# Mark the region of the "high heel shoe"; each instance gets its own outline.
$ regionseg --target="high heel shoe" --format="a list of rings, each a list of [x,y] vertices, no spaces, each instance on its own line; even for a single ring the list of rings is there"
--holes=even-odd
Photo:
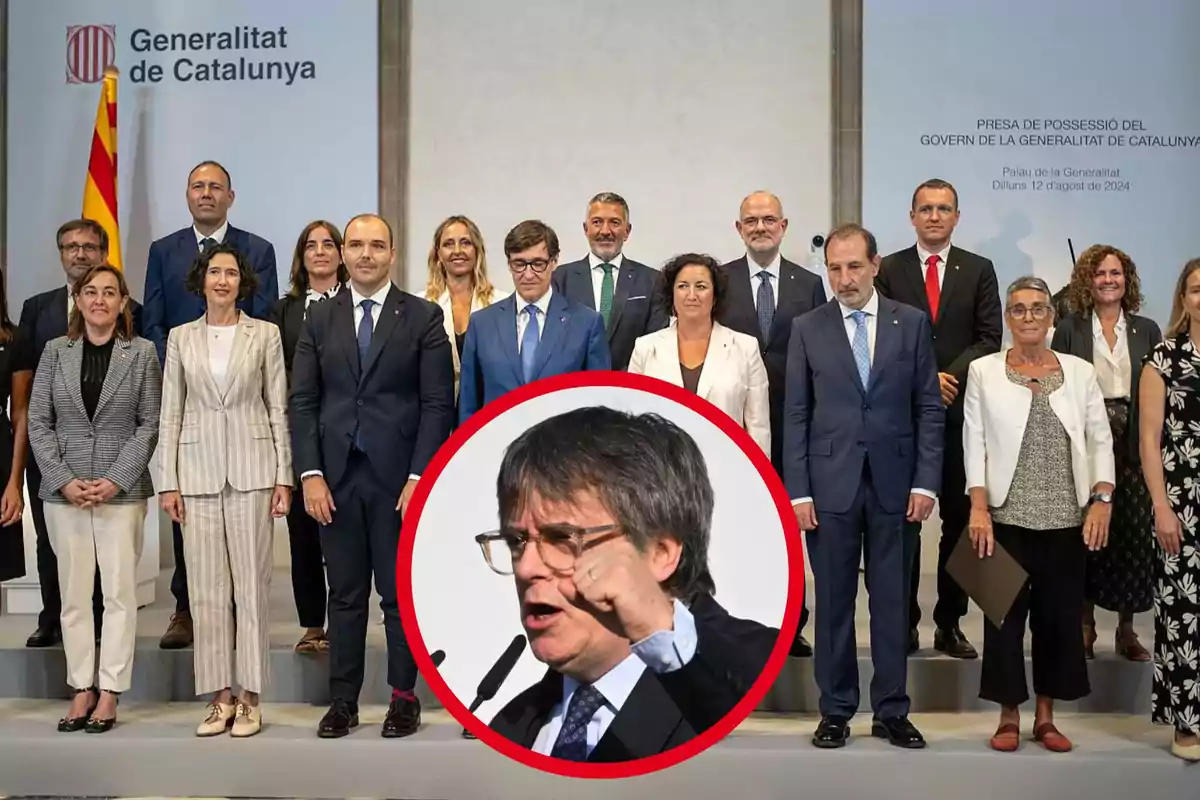
[[[114,716],[106,719],[98,719],[94,717],[89,717],[86,723],[85,732],[91,734],[98,734],[107,732],[113,728],[116,722],[115,707],[114,709]],[[119,701],[120,693],[108,690],[103,691],[114,698],[114,706],[119,705]]]
[[[99,698],[98,690],[94,687],[79,689],[72,689],[72,699],[82,693],[92,693],[95,697],[96,703],[91,704],[90,708],[84,715],[77,717],[73,717],[65,716],[59,720],[57,728],[58,732],[76,732],[85,728],[90,715],[98,702]]]

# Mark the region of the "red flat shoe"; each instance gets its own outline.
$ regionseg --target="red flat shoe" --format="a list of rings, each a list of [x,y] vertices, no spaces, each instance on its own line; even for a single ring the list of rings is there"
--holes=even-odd
[[[1001,752],[1014,752],[1019,748],[1020,738],[1020,730],[1018,724],[1007,723],[999,726],[989,743],[990,747],[995,750]]]
[[[1053,723],[1047,722],[1035,727],[1034,734],[1034,739],[1041,744],[1049,751],[1059,753],[1070,752],[1073,748],[1072,742],[1059,732]]]

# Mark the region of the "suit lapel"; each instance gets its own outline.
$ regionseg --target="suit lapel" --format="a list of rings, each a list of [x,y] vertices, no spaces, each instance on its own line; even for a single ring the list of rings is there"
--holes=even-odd
[[[847,338],[845,331],[845,321],[842,316],[841,305],[837,302],[832,302],[827,304],[822,312],[825,316],[828,332],[827,336],[834,342],[832,349],[833,355],[845,368],[860,392],[865,393],[865,389],[862,383],[854,357],[850,342]]]
[[[771,340],[788,332],[787,328],[790,324],[794,315],[785,312],[799,300],[795,280],[797,272],[801,267],[781,258],[777,304],[771,331]]]
[[[633,690],[588,758],[591,763],[622,762],[643,758],[664,752],[679,728],[685,724],[680,711],[650,669],[645,669]]]
[[[876,321],[875,346],[870,373],[870,388],[873,389],[878,383],[879,377],[893,359],[899,348],[899,343],[902,335],[895,307],[879,296],[878,318]]]
[[[515,707],[510,704],[492,722],[490,727],[498,733],[528,749],[532,750],[536,743],[539,733],[549,719],[555,705],[562,701],[562,675],[552,670],[547,670],[541,681],[522,693],[524,702]],[[511,717],[505,715],[510,709],[514,712]]]
[[[709,399],[709,395],[713,388],[716,378],[724,369],[729,356],[729,352],[731,343],[728,329],[714,323],[703,367],[699,377],[697,388],[697,395],[702,398]]]
[[[207,327],[203,320],[195,324],[190,324],[174,329],[180,332],[178,335],[186,337],[180,343],[181,359],[186,349],[194,345],[204,379],[214,397],[222,397],[222,393],[217,385],[210,366],[210,355],[208,347]]]
[[[753,336],[759,341],[760,349],[766,349],[759,327],[750,278],[747,258],[744,256],[730,263],[728,270],[728,285],[730,300],[731,327]]]
[[[1078,317],[1078,333],[1080,352],[1080,357],[1092,364],[1095,355],[1094,346],[1094,334],[1093,330],[1094,318],[1092,314]],[[1131,364],[1133,351],[1132,342],[1132,336],[1127,336],[1127,340],[1130,346]],[[1129,327],[1127,318],[1127,331]]]
[[[1136,323],[1137,318],[1126,315],[1127,343],[1129,350],[1131,367],[1140,371],[1141,364],[1151,350],[1149,331],[1145,325]],[[1132,391],[1136,394],[1138,390],[1138,384],[1135,380]]]
[[[98,418],[103,408],[112,397],[130,369],[132,362],[130,355],[130,341],[118,339],[114,344],[107,373],[98,400],[93,418]]]
[[[517,327],[516,323],[518,314],[523,313],[517,306],[518,296],[515,292],[497,303],[501,310],[494,318],[496,329],[494,333],[506,362],[511,368],[516,379],[516,385],[524,384],[523,375],[517,343]]]
[[[578,263],[571,268],[567,275],[566,293],[573,301],[597,311],[591,275],[590,260],[586,259]]]
[[[333,328],[332,341],[337,343],[337,349],[341,350],[354,377],[357,382],[361,373],[357,347],[356,328],[354,321],[352,291],[348,287],[342,290],[334,298],[324,301],[333,304],[330,317]]]
[[[382,308],[377,312],[379,316],[375,323],[370,345],[365,363],[361,366],[360,384],[366,380],[377,361],[386,343],[392,332],[403,320],[405,316],[405,305],[401,293],[395,286],[391,284]]]
[[[928,298],[925,288],[924,267],[920,262],[920,258],[915,245],[905,250],[903,256],[902,273],[903,279],[910,283],[912,296],[918,299],[916,306],[932,319],[931,310],[929,306]],[[939,306],[943,305],[941,298],[939,298]],[[949,273],[949,265],[946,272]]]
[[[219,394],[223,398],[227,396],[245,360],[247,353],[251,346],[256,324],[246,314],[242,313],[236,326],[225,385]]]
[[[50,329],[46,341],[66,334],[68,329],[69,321],[67,313],[67,307],[69,299],[66,287],[62,287],[50,294],[50,307],[47,312],[47,324]]]
[[[82,337],[69,343],[60,356],[60,362],[66,384],[67,389],[77,410],[83,419],[89,419],[83,402],[81,391],[81,366],[83,354],[83,341]]]
[[[540,377],[550,357],[561,341],[570,318],[565,297],[558,293],[552,293],[544,324],[537,350],[533,373],[536,378]]]
[[[607,336],[611,339],[617,327],[627,299],[630,292],[630,288],[634,278],[634,269],[627,258],[622,258],[622,266],[617,275],[611,312],[607,327]]]
[[[950,301],[961,282],[959,258],[960,253],[953,245],[948,252],[946,267],[939,295],[939,313],[934,325],[940,325]],[[922,288],[924,283],[922,279]]]

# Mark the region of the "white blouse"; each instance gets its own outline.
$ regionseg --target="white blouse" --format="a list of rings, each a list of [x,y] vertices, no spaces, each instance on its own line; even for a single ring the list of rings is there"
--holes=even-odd
[[[1110,349],[1098,316],[1093,314],[1093,364],[1102,394],[1105,399],[1130,398],[1132,390],[1132,374],[1127,337],[1127,323],[1122,311],[1115,326],[1115,345]]]
[[[226,387],[228,369],[237,328],[237,324],[229,326],[218,326],[206,325],[207,346],[208,350],[210,371],[218,388],[223,392]]]

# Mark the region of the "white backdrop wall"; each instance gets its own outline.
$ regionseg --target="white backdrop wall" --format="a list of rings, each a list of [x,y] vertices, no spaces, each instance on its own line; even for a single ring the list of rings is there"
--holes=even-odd
[[[427,256],[435,226],[449,214],[467,214],[483,229],[493,281],[505,289],[512,287],[503,256],[503,237],[522,218],[542,218],[559,233],[563,262],[587,255],[582,226],[588,199],[599,191],[616,191],[630,202],[633,231],[625,249],[628,256],[656,267],[676,253],[700,250],[725,260],[745,252],[733,226],[742,197],[763,187],[780,194],[791,226],[783,254],[806,265],[811,234],[828,229],[831,185],[830,9],[828,0],[761,0],[751,4],[714,0],[613,0],[602,5],[577,0],[416,0],[413,6],[411,128],[407,289],[424,289]]]
[[[292,247],[304,223],[319,216],[340,222],[361,211],[376,209],[378,192],[377,5],[375,0],[256,2],[221,0],[193,3],[146,0],[55,0],[16,0],[8,5],[8,253],[10,310],[18,312],[23,298],[61,284],[62,276],[52,239],[60,222],[79,216],[99,92],[97,83],[68,83],[69,26],[113,26],[112,51],[121,74],[118,98],[119,213],[125,266],[134,297],[141,298],[150,241],[190,224],[185,195],[188,170],[202,159],[216,159],[229,168],[237,197],[229,216],[232,224],[265,237],[276,246],[281,291],[286,287]],[[243,43],[251,29],[286,33],[274,38],[286,47],[143,51],[148,35],[201,34],[241,31]],[[268,79],[200,80],[204,67],[215,59],[240,71],[243,60],[256,71],[263,61],[283,64],[267,68]],[[161,69],[161,80],[135,82],[142,63]]]
[[[1092,243],[1111,243],[1129,253],[1139,267],[1148,315],[1165,325],[1176,277],[1186,259],[1200,255],[1200,226],[1196,226],[1196,188],[1200,179],[1200,57],[1193,38],[1200,27],[1200,4],[1190,0],[1061,0],[1050,4],[1041,0],[964,0],[952,4],[931,0],[864,0],[863,215],[885,252],[911,245],[915,238],[907,215],[914,186],[930,176],[943,177],[959,188],[962,219],[954,241],[994,259],[1002,288],[1020,274],[1037,273],[1056,290],[1068,281],[1072,264],[1066,239],[1071,238],[1077,255]],[[1116,125],[1117,130],[1068,130],[1060,122],[1090,119]],[[1073,137],[1077,140],[1021,139],[1022,135]],[[1095,170],[1093,177],[1076,176],[1069,170]],[[967,138],[922,141],[923,136]]]

